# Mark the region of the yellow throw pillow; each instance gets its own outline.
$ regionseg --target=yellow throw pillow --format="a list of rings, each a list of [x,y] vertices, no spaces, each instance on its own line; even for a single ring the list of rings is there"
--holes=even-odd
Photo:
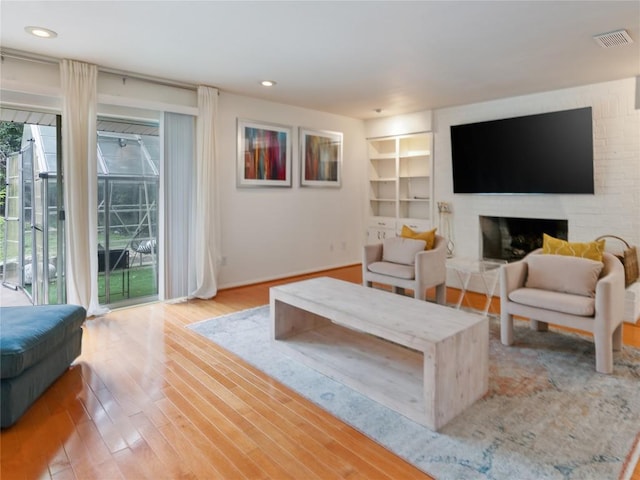
[[[435,234],[437,227],[432,230],[423,232],[419,232],[415,231],[406,225],[403,225],[400,237],[422,240],[426,242],[425,250],[429,250],[433,249],[435,242]]]
[[[602,261],[602,256],[605,246],[605,241],[604,239],[597,241],[580,243],[582,242],[570,242],[552,237],[546,234],[543,234],[543,253],[570,256],[580,257],[598,261]]]

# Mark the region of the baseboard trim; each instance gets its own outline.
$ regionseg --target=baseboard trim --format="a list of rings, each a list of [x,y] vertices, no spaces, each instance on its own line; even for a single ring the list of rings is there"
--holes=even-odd
[[[231,283],[222,285],[217,289],[220,291],[228,290],[241,287],[253,286],[278,281],[285,279],[295,279],[296,277],[326,273],[336,270],[358,266],[361,265],[358,263],[352,263],[348,264],[339,264],[320,269],[312,269],[293,272],[272,277],[266,277],[246,282]]]

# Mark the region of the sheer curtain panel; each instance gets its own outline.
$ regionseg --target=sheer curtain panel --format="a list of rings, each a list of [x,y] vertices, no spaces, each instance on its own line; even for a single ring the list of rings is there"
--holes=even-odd
[[[164,228],[164,295],[164,299],[175,299],[187,297],[196,287],[195,273],[194,238],[193,234],[195,213],[194,209],[195,153],[195,116],[166,112],[164,116],[163,130],[164,134],[163,194]]]
[[[196,287],[190,296],[205,299],[214,297],[217,292],[217,257],[219,228],[215,166],[216,162],[216,146],[215,129],[217,117],[218,90],[213,88],[205,86],[199,86],[197,91],[198,101],[197,140],[195,190],[196,194],[195,205],[194,244],[196,283]]]
[[[81,305],[87,309],[88,316],[100,315],[108,310],[99,305],[98,295],[97,210],[97,151],[96,140],[97,102],[97,66],[65,59],[61,63],[61,81],[63,96],[62,125],[62,155],[64,186],[64,197],[66,228],[66,278],[68,303]]]

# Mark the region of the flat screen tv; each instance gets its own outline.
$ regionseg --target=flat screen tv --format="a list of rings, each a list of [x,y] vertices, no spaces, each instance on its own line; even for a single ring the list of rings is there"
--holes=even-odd
[[[451,126],[453,185],[454,193],[487,194],[594,194],[594,186],[592,108],[587,107],[576,109],[461,125]]]

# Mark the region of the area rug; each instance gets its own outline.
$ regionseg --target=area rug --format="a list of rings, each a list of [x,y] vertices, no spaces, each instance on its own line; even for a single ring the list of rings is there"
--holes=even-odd
[[[269,306],[264,306],[192,324],[189,328],[239,356],[249,363],[291,388],[437,479],[582,479],[629,479],[640,454],[640,350],[628,347],[614,354],[614,375],[597,374],[594,368],[594,345],[590,338],[551,330],[547,333],[531,331],[525,322],[516,322],[514,347],[504,347],[499,340],[499,322],[494,318],[490,325],[490,370],[489,393],[436,433],[287,356],[285,349],[270,341]]]

